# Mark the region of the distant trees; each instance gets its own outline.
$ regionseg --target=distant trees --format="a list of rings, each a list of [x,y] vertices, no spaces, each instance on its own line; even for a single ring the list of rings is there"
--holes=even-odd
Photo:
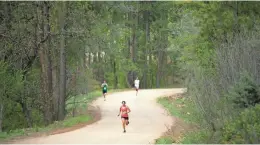
[[[172,20],[172,16],[175,17],[175,13],[171,12],[171,8],[174,7],[174,3],[164,2],[40,2],[1,2],[0,5],[3,9],[0,13],[1,17],[1,30],[0,34],[1,44],[1,58],[0,62],[1,66],[1,87],[0,118],[0,125],[1,131],[7,131],[12,129],[37,126],[50,124],[57,120],[63,120],[66,115],[66,101],[73,96],[78,94],[87,93],[95,89],[99,88],[99,83],[105,79],[114,88],[119,88],[132,87],[135,78],[138,76],[141,81],[141,88],[168,87],[176,83],[177,73],[172,73],[177,63],[172,60],[176,58],[176,52],[168,51],[170,36],[170,30],[168,30],[168,25]]]

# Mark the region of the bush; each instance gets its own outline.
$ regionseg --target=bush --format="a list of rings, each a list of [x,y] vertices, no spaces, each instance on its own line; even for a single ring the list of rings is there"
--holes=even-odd
[[[260,142],[260,137],[259,139],[260,133],[260,106],[258,103],[255,107],[251,107],[247,108],[242,112],[241,111],[240,115],[233,120],[229,121],[223,128],[222,130],[221,143],[225,143],[244,144],[259,144]]]
[[[184,136],[181,141],[181,144],[203,144],[207,143],[207,141],[210,137],[211,132],[209,130],[205,129],[200,129],[202,130],[197,130],[189,132],[186,134]]]
[[[236,83],[232,90],[230,92],[229,90],[229,95],[227,96],[231,97],[232,102],[234,103],[237,108],[247,108],[251,106],[255,106],[255,105],[260,103],[260,93],[259,88],[248,74],[244,73],[241,77],[237,84]]]

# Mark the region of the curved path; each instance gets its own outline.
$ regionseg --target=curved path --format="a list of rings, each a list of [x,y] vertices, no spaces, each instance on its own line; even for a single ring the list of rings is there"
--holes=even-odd
[[[160,137],[166,130],[167,132],[167,127],[171,126],[173,122],[172,117],[168,116],[166,111],[158,104],[156,102],[156,98],[162,96],[171,95],[183,92],[183,89],[154,89],[152,90],[140,90],[138,96],[135,96],[135,91],[129,91],[117,93],[112,94],[107,96],[107,100],[105,102],[102,97],[93,102],[93,105],[100,107],[102,116],[101,120],[97,122],[82,128],[69,132],[43,137],[28,139],[19,141],[14,143],[31,144],[149,144],[149,143],[153,144],[155,139]],[[127,133],[123,133],[120,117],[117,116],[119,109],[122,100],[125,100],[127,105],[129,106],[132,112],[129,115],[130,123],[126,129]]]

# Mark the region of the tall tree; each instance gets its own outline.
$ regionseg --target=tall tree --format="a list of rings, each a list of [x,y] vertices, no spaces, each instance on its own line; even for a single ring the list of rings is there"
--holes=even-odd
[[[59,105],[59,113],[58,118],[59,120],[63,120],[65,117],[65,106],[66,88],[66,51],[65,46],[66,48],[65,41],[65,23],[67,7],[66,4],[68,3],[64,2],[62,2],[60,3],[59,14],[60,32],[61,32],[60,39],[60,88]]]

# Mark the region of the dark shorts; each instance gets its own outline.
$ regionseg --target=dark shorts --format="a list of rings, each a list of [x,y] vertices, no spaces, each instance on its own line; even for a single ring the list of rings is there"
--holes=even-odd
[[[122,117],[122,116],[120,117],[126,120],[129,120],[129,117]]]
[[[103,90],[103,94],[107,93],[107,90]]]

